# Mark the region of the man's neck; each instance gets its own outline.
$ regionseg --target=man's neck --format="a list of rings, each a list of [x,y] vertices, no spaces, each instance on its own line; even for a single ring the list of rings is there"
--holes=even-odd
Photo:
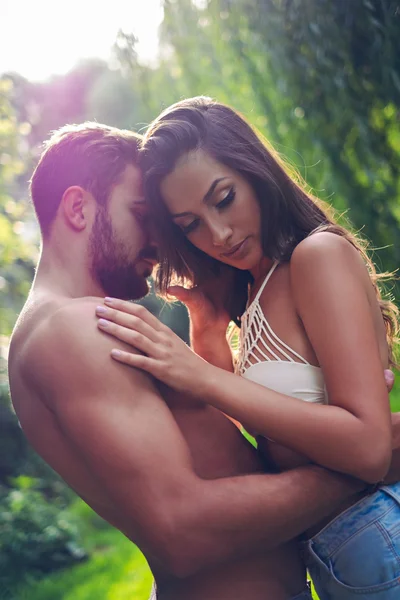
[[[105,294],[103,289],[94,279],[88,268],[87,261],[82,257],[78,260],[73,256],[73,252],[68,256],[50,247],[44,246],[38,264],[35,277],[32,288],[33,291],[45,290],[50,293],[69,298],[76,298],[92,296],[103,297]]]

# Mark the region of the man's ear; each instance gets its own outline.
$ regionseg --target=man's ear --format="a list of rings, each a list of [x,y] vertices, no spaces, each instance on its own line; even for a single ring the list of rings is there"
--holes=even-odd
[[[61,202],[61,206],[65,220],[67,221],[68,225],[77,231],[85,229],[88,224],[89,209],[88,202],[88,194],[81,186],[70,186],[64,193]]]

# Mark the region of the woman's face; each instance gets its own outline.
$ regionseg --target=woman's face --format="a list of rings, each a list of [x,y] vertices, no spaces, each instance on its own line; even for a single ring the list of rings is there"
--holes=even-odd
[[[254,191],[251,186],[241,175],[215,160],[205,152],[198,150],[186,154],[179,159],[174,170],[164,178],[161,184],[161,194],[173,220],[192,244],[210,256],[222,262],[244,270],[256,269],[262,258],[260,207]]]

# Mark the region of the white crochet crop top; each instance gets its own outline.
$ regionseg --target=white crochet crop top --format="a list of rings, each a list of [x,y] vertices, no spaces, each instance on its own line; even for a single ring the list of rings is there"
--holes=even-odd
[[[260,297],[276,267],[279,263],[275,262],[272,266],[253,301],[249,304],[241,320],[240,345],[239,357],[236,372],[242,376],[248,379],[273,390],[304,401],[316,403],[327,404],[328,400],[323,374],[321,368],[312,365],[280,339],[271,328],[264,314],[260,304]]]

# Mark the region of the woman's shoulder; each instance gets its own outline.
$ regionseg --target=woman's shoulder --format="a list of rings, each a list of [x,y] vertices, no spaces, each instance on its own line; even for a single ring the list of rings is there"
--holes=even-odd
[[[368,274],[366,266],[359,251],[350,241],[343,236],[329,231],[321,231],[311,234],[299,243],[294,250],[290,260],[290,271],[292,276],[305,271],[310,275],[314,272],[320,276],[324,273],[332,275],[337,270],[343,270]]]
[[[326,230],[322,231],[317,231],[309,235],[298,244],[295,248],[292,255],[291,262],[294,260],[300,260],[306,258],[312,258],[315,256],[330,256],[339,254],[350,255],[359,255],[359,253],[352,243],[345,237],[334,232]]]
[[[373,290],[368,268],[357,248],[345,237],[329,231],[323,231],[312,234],[300,242],[296,247],[291,257],[289,266],[291,287],[292,292],[296,298],[307,298],[311,293],[322,297],[336,295],[341,290],[349,290],[354,288],[363,289],[369,296]]]

